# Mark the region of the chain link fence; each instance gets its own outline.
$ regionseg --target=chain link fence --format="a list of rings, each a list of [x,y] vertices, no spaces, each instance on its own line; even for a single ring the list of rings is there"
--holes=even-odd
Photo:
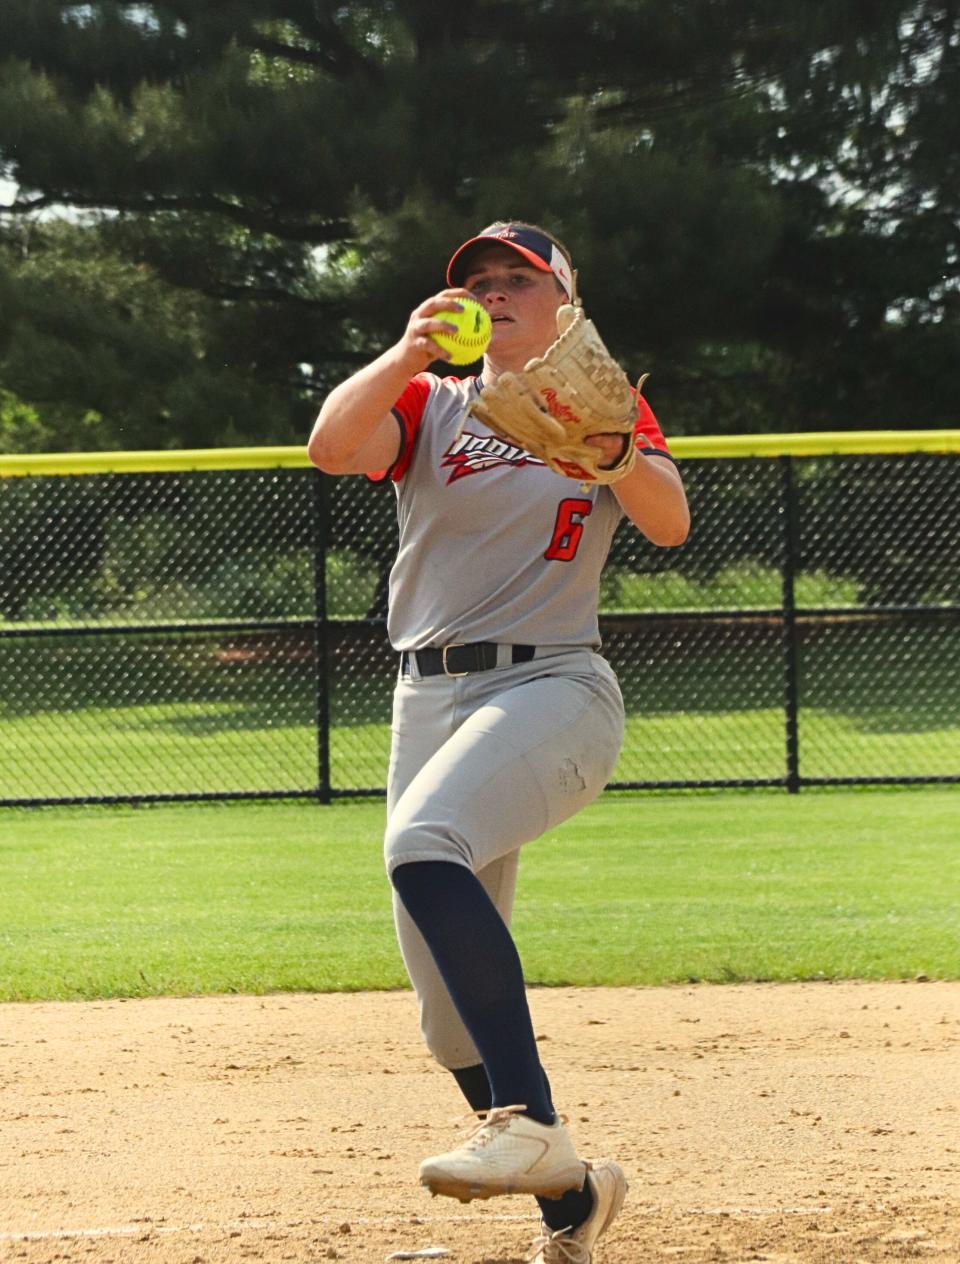
[[[389,745],[390,698],[397,665],[385,634],[386,582],[396,540],[394,492],[358,478],[329,479],[304,466],[300,454],[288,453],[278,466],[50,475],[1,457],[0,502],[0,800],[1,804],[257,797],[332,797],[383,792]],[[627,706],[627,734],[612,784],[617,787],[801,786],[817,784],[960,781],[960,433],[950,451],[725,457],[709,455],[710,441],[678,441],[696,453],[681,461],[695,525],[682,549],[657,550],[625,524],[616,537],[600,589],[603,648],[620,677]]]

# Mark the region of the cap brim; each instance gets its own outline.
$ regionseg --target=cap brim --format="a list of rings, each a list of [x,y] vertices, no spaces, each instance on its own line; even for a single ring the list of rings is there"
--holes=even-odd
[[[461,284],[466,272],[467,259],[466,255],[479,245],[504,246],[518,253],[532,266],[538,270],[549,273],[553,272],[550,264],[542,259],[539,255],[516,243],[502,238],[480,235],[465,242],[452,256],[448,265],[446,276],[448,284],[456,286]]]

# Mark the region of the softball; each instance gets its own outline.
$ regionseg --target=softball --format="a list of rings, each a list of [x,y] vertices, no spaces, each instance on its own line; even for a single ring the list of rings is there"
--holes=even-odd
[[[441,319],[457,326],[457,332],[436,332],[430,335],[438,345],[449,353],[449,363],[456,365],[466,365],[479,360],[484,353],[492,335],[491,317],[479,302],[469,298],[458,298],[457,302],[463,305],[461,311],[444,311],[436,314],[436,319]]]

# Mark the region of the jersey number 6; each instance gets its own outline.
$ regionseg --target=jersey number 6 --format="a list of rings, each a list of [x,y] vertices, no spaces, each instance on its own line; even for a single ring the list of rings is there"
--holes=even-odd
[[[570,561],[575,557],[583,532],[583,521],[591,512],[593,505],[592,500],[580,498],[563,499],[559,504],[552,539],[543,557],[548,560]]]

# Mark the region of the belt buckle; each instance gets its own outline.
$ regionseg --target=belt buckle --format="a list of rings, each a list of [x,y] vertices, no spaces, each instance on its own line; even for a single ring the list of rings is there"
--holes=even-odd
[[[466,643],[459,642],[446,644],[442,648],[442,662],[443,670],[445,675],[452,678],[463,677],[469,674],[469,671],[456,672],[450,671],[447,664],[447,656],[448,650],[462,646]]]

